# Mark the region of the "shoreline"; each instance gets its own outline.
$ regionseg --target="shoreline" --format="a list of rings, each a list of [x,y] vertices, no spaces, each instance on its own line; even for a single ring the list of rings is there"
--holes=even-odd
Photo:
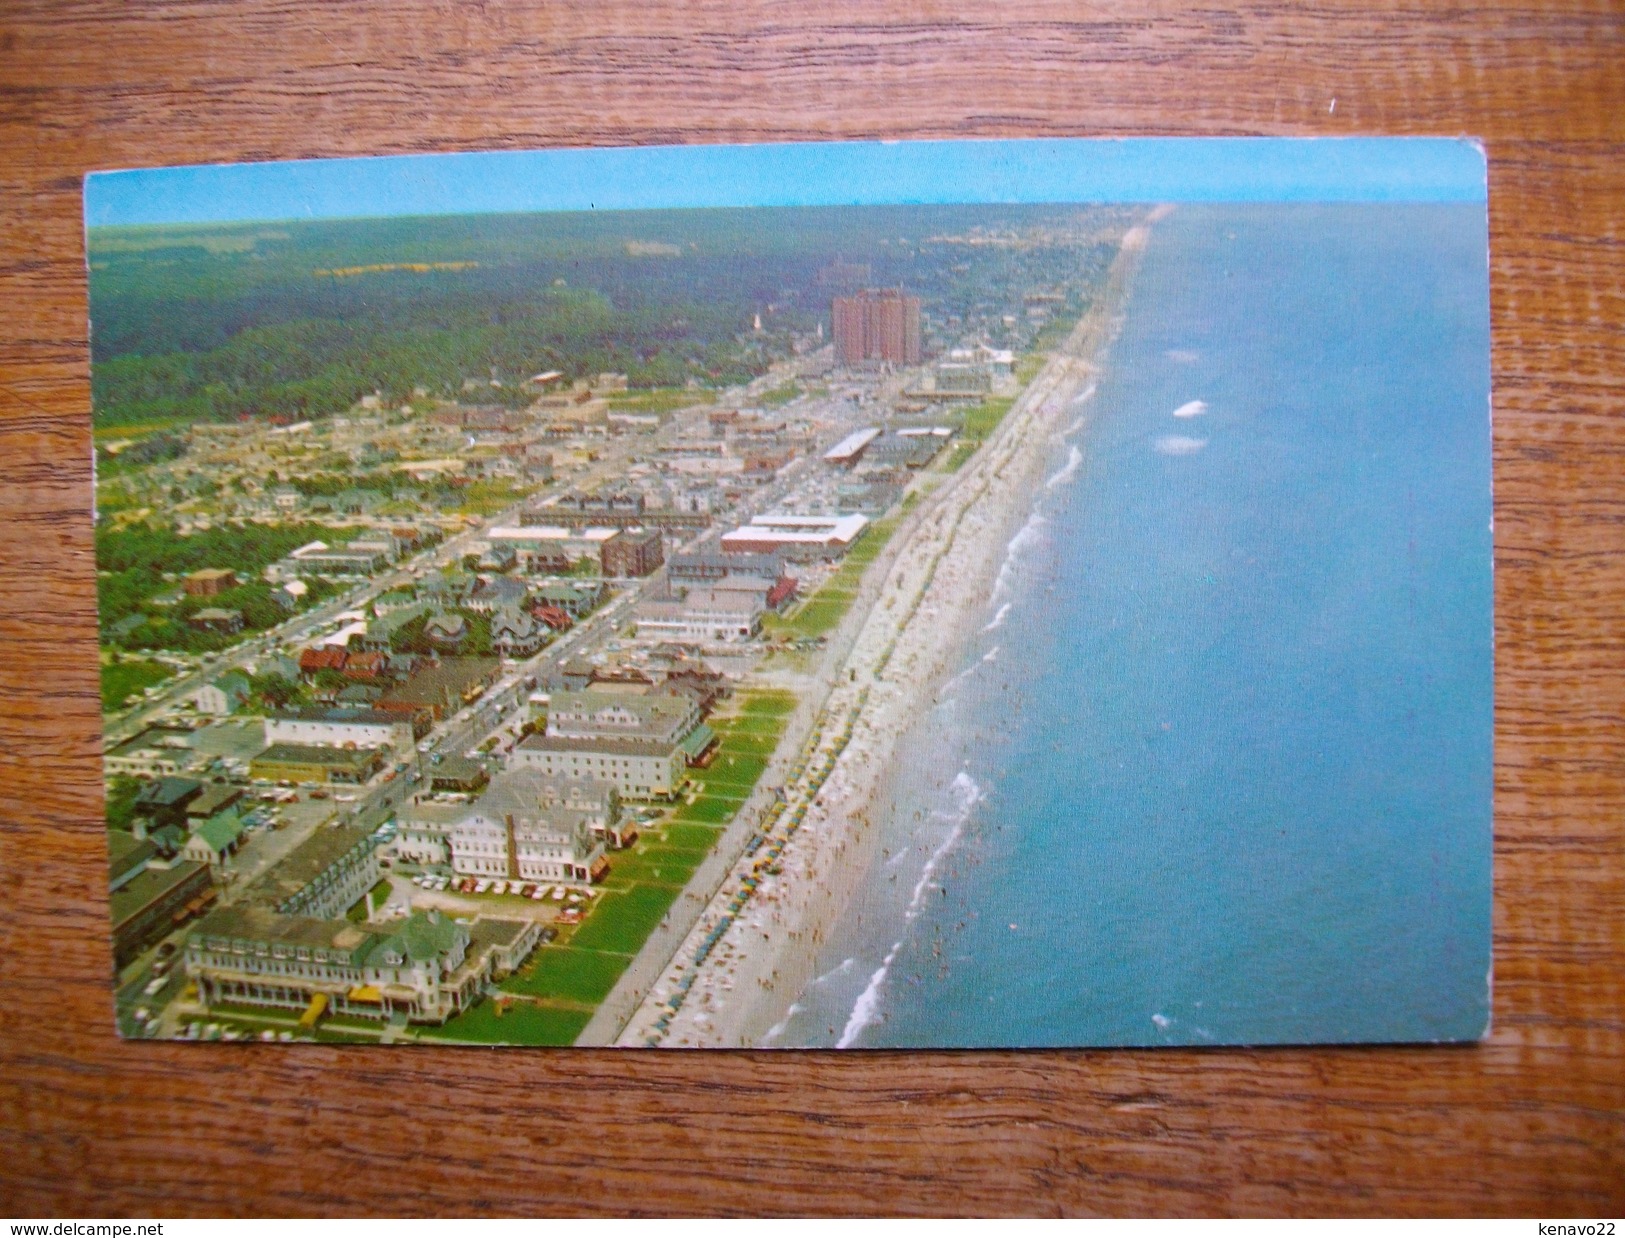
[[[1128,229],[1098,298],[1020,396],[994,434],[960,472],[924,496],[879,583],[878,596],[870,607],[780,797],[758,828],[763,842],[742,855],[615,1040],[618,1045],[670,1047],[759,1047],[813,980],[820,950],[871,866],[878,840],[880,810],[894,786],[896,744],[936,693],[970,635],[987,622],[980,606],[965,606],[964,597],[989,598],[1011,544],[1028,517],[1070,406],[1095,377],[1121,324],[1131,279],[1154,215]]]

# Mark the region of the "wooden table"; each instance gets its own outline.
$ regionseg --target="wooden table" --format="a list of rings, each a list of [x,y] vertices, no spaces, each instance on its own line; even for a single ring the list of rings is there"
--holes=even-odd
[[[0,1212],[44,1215],[409,1212],[1614,1213],[1625,1207],[1625,327],[1625,16],[1617,5],[1497,3],[1448,10],[1395,4],[909,4],[897,2],[560,4],[60,3],[8,0],[0,35],[0,700],[0,873],[10,905],[0,932]],[[1484,1046],[1446,1049],[907,1054],[692,1054],[119,1043],[113,1032],[100,792],[81,174],[89,169],[190,162],[571,144],[1102,134],[1469,133],[1486,139],[1491,164],[1498,666],[1495,1032]]]

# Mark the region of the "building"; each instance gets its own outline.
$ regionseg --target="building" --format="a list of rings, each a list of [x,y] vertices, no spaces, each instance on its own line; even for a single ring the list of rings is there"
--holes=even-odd
[[[637,611],[637,629],[639,637],[686,642],[736,642],[750,639],[760,632],[766,594],[771,584],[761,590],[718,587],[691,588],[681,601],[647,601]]]
[[[272,713],[264,720],[264,738],[268,745],[281,743],[366,748],[389,746],[399,753],[410,752],[417,738],[428,731],[424,720],[384,710],[344,707],[309,707]]]
[[[235,813],[227,811],[218,814],[205,821],[189,836],[180,853],[183,859],[207,865],[213,873],[220,874],[229,869],[231,859],[244,841],[244,828],[241,820]]]
[[[238,610],[209,607],[198,610],[187,619],[188,625],[196,630],[227,634],[235,634],[241,631],[244,625],[242,613]]]
[[[565,632],[573,625],[573,621],[568,613],[554,606],[536,602],[527,610],[537,621],[553,632]]]
[[[858,463],[867,447],[882,433],[879,427],[868,427],[849,434],[823,454],[824,462],[833,466],[850,469]]]
[[[416,671],[406,680],[377,700],[375,708],[382,711],[408,714],[415,718],[425,713],[433,720],[438,720],[478,698],[500,673],[500,659],[485,657],[446,657]]]
[[[524,606],[530,592],[523,583],[510,577],[497,576],[480,582],[469,596],[465,606],[474,611],[489,614],[503,608]]]
[[[869,447],[869,455],[878,464],[918,469],[927,466],[949,441],[953,432],[947,427],[904,429],[880,437]]]
[[[413,804],[400,810],[396,854],[420,864],[448,865],[458,874],[470,877],[543,882],[597,882],[609,871],[605,847],[619,825],[619,799],[614,786],[606,782],[557,780],[533,768],[518,768],[498,775],[474,804]]]
[[[301,668],[298,660],[281,653],[274,653],[260,660],[253,669],[259,675],[279,677],[291,683],[298,681],[301,675]]]
[[[192,768],[200,761],[192,745],[190,732],[160,727],[150,727],[107,751],[104,756],[104,771],[108,776],[119,775],[146,778],[160,778],[178,775]]]
[[[249,680],[241,671],[231,671],[199,689],[194,699],[199,712],[217,716],[227,716],[234,714],[250,700],[253,691]]]
[[[957,349],[949,353],[947,358],[935,366],[932,375],[935,393],[942,395],[980,396],[992,392],[995,376],[993,368],[973,350]]]
[[[436,574],[423,581],[417,588],[418,596],[427,602],[443,607],[453,607],[463,604],[478,585],[478,578],[471,574],[456,570]]]
[[[483,763],[463,757],[450,756],[429,768],[431,790],[467,793],[474,793],[484,788],[490,782],[490,775]]]
[[[863,515],[807,516],[773,514],[754,517],[750,523],[722,536],[720,545],[723,553],[776,554],[786,559],[801,561],[838,558],[844,555],[862,534],[869,522]]]
[[[385,1020],[400,1016],[415,1022],[440,1023],[479,1001],[489,983],[523,963],[539,939],[541,927],[537,922],[478,919],[468,927],[435,912],[418,913],[386,926],[355,925],[344,920],[282,914],[267,906],[242,903],[213,912],[190,934],[183,959],[187,974],[197,984],[199,1000],[208,1005],[227,1003],[304,1011],[317,1017],[326,1012]]]
[[[456,611],[443,611],[435,614],[426,621],[423,634],[434,648],[450,652],[461,650],[471,634],[466,618]]]
[[[157,850],[150,842],[136,838],[132,833],[121,830],[108,830],[109,865],[109,891],[117,891],[138,876],[157,855]]]
[[[306,916],[318,919],[342,918],[350,907],[362,899],[381,878],[376,839],[365,827],[343,825],[319,829],[254,884],[246,898],[270,906],[280,914]]]
[[[781,613],[796,596],[799,582],[794,578],[784,574],[775,581],[764,599],[764,605],[767,610]]]
[[[702,724],[701,709],[691,697],[677,692],[650,692],[634,695],[590,688],[583,690],[565,690],[553,694],[548,707],[547,734],[583,738],[614,737],[634,737],[670,741],[680,740]]]
[[[222,812],[231,812],[235,815],[240,815],[244,789],[226,782],[210,782],[202,785],[200,793],[186,804],[184,815],[184,825],[190,831],[195,831],[207,820]]]
[[[700,703],[692,693],[673,691],[633,694],[587,689],[556,691],[550,699],[546,732],[523,739],[510,757],[510,768],[538,770],[552,778],[570,781],[595,780],[612,783],[623,797],[639,799],[671,799],[685,782],[687,765],[698,760],[717,742],[714,733],[703,723]]]
[[[668,582],[675,588],[684,588],[688,586],[713,584],[732,574],[742,574],[776,580],[782,573],[782,557],[776,554],[721,553],[717,551],[703,551],[694,553],[673,555],[666,565]]]
[[[477,567],[482,571],[505,572],[513,570],[517,565],[517,551],[509,544],[489,544],[479,557]]]
[[[522,610],[510,608],[496,612],[491,621],[491,645],[493,652],[504,658],[520,658],[532,656],[542,648],[547,639],[548,629],[530,614]]]
[[[277,743],[260,753],[250,764],[251,778],[279,782],[365,784],[384,764],[384,748],[346,748],[283,743]]]
[[[328,670],[342,672],[348,656],[346,649],[342,647],[321,646],[308,648],[301,651],[298,661],[300,677],[311,680],[320,672]]]
[[[603,543],[600,549],[601,568],[605,577],[646,577],[658,569],[664,563],[664,550],[661,534],[653,529],[640,531],[623,531]]]
[[[611,527],[601,524],[575,531],[566,526],[551,524],[525,524],[514,526],[496,526],[486,531],[489,545],[509,547],[515,551],[519,560],[533,571],[537,569],[538,561],[572,563],[581,558],[598,559],[602,544],[617,535],[620,526]],[[572,514],[569,509],[543,508],[534,513],[544,518],[567,518]],[[639,516],[634,512],[615,513],[630,523],[640,523]]]
[[[201,597],[208,597],[217,595],[235,587],[238,582],[234,571],[227,569],[203,569],[192,573],[186,577],[184,584],[185,593],[190,596]]]
[[[136,838],[145,838],[167,827],[174,826],[184,830],[187,825],[187,808],[204,795],[204,784],[198,780],[171,776],[164,776],[146,784],[138,792],[133,808],[132,825]]]
[[[551,778],[573,781],[592,780],[610,782],[624,798],[643,800],[671,800],[685,783],[688,754],[681,744],[636,738],[612,739],[584,739],[535,734],[526,738],[512,751],[510,769],[535,769]]]
[[[575,620],[583,618],[601,605],[608,595],[608,590],[602,581],[579,580],[554,582],[543,585],[535,593],[536,600],[540,605],[552,607],[563,612]]]
[[[275,582],[307,575],[350,578],[371,576],[387,567],[394,557],[394,543],[370,539],[354,542],[342,548],[332,548],[325,542],[315,541],[293,551],[282,560],[267,567],[265,573],[266,579]]]
[[[181,860],[165,865],[150,863],[110,894],[113,946],[116,967],[122,968],[180,924],[203,911],[215,898],[207,865],[187,860]]]
[[[921,359],[920,298],[904,295],[900,289],[866,289],[854,295],[834,298],[832,305],[833,332],[837,365],[852,367],[876,363],[899,365],[918,365]]]

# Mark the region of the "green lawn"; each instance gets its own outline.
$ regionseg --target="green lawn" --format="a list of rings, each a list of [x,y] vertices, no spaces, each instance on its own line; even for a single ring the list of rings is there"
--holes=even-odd
[[[801,387],[793,381],[789,381],[765,392],[759,398],[757,402],[760,407],[767,408],[776,408],[788,403],[793,400],[802,393]]]
[[[424,1039],[469,1041],[478,1043],[550,1046],[571,1045],[592,1016],[588,1012],[545,1006],[523,1001],[513,1002],[502,1017],[497,1016],[495,1002],[486,999],[442,1026],[423,1028],[418,1035]]]
[[[710,796],[703,796],[691,805],[684,805],[673,818],[674,822],[690,824],[723,824],[731,819],[738,806],[738,801]]]
[[[821,594],[809,602],[798,612],[793,621],[793,630],[799,635],[809,638],[825,635],[837,627],[850,607],[854,595],[844,593],[839,596],[825,596]]]
[[[716,401],[716,392],[704,389],[693,389],[677,387],[632,390],[606,393],[610,404],[615,411],[664,413],[675,411],[699,404],[710,404]]]
[[[115,663],[101,666],[101,687],[103,710],[108,711],[118,709],[132,696],[139,694],[146,688],[161,682],[174,674],[168,667],[154,661],[125,659]]]
[[[783,715],[742,715],[735,717],[710,719],[710,724],[717,733],[729,739],[746,736],[758,736],[772,739],[782,731]]]
[[[685,885],[704,856],[704,851],[666,848],[657,843],[647,845],[641,844],[631,850],[618,852],[612,862],[610,881],[613,886],[634,885],[638,883],[658,883],[668,885]]]
[[[797,697],[789,691],[764,689],[746,692],[740,695],[740,711],[746,715],[785,717],[793,711],[797,702]]]
[[[635,954],[681,892],[677,886],[634,884],[628,892],[606,892],[596,900],[593,910],[575,933],[571,944],[578,949],[604,950],[627,955]]]
[[[708,793],[724,787],[743,785],[747,790],[754,785],[767,763],[765,758],[755,753],[731,750],[725,743],[711,766],[701,774]]]
[[[759,755],[770,754],[776,746],[783,725],[775,720],[772,730],[735,730],[731,728],[717,728],[722,741],[721,752],[731,755]]]
[[[665,843],[675,847],[709,849],[721,835],[720,830],[701,825],[674,823],[665,828]]]
[[[506,992],[594,1005],[606,997],[631,960],[627,956],[548,944],[538,949],[529,962],[498,986]]]

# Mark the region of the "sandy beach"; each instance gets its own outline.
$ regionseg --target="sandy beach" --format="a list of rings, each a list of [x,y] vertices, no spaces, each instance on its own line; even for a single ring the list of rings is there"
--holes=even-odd
[[[894,747],[934,695],[971,628],[987,623],[983,610],[1062,433],[1089,389],[1120,324],[1130,281],[1154,215],[1128,232],[1099,297],[1019,398],[990,440],[962,470],[922,495],[912,519],[900,529],[881,584],[831,690],[758,830],[615,1042],[626,1046],[735,1047],[760,1045],[812,978],[820,947],[847,907],[874,854],[878,807],[889,793]]]

